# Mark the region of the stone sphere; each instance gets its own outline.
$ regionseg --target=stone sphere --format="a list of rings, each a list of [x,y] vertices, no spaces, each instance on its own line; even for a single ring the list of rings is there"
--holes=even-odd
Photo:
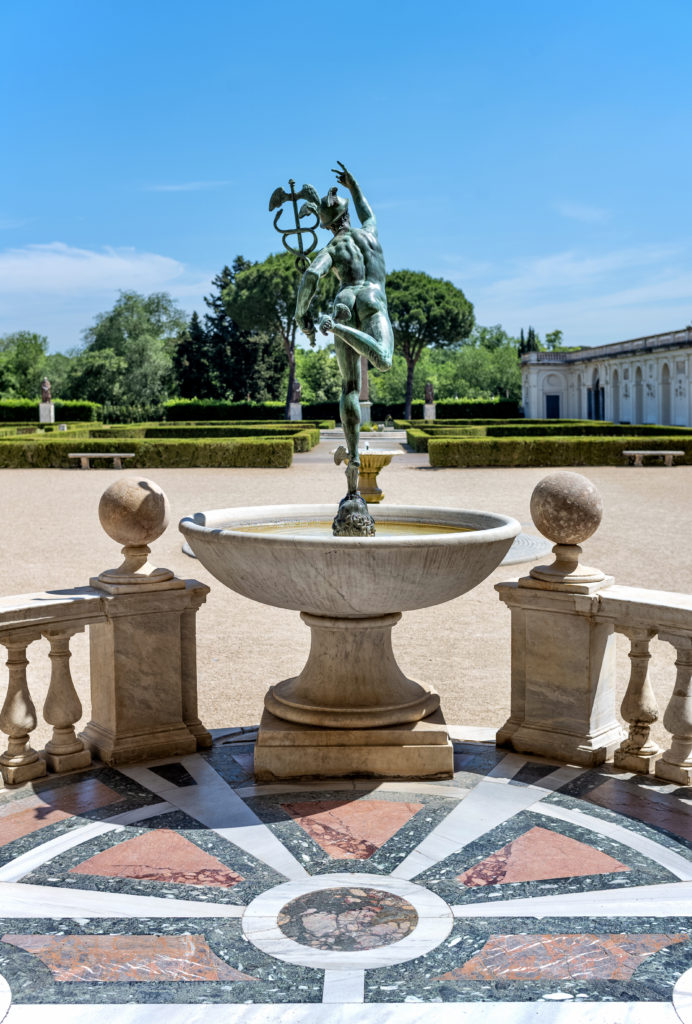
[[[602,498],[593,483],[581,474],[564,471],[551,474],[542,479],[535,488],[531,497],[530,508],[532,518],[538,530],[549,539],[558,544],[580,544],[591,536],[599,526],[603,512]]]
[[[147,545],[160,536],[169,524],[170,508],[167,497],[157,484],[145,478],[135,477],[125,477],[118,480],[106,489],[100,500],[98,512],[101,525],[106,533],[114,540],[123,545]]]

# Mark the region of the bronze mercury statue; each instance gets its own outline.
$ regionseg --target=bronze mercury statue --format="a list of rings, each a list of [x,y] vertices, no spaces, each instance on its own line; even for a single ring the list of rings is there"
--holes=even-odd
[[[313,338],[317,327],[323,334],[332,333],[342,381],[339,409],[348,449],[339,446],[335,455],[336,464],[348,458],[346,474],[348,493],[341,503],[334,525],[334,533],[347,535],[374,534],[374,522],[357,490],[359,463],[361,365],[360,357],[364,355],[373,366],[384,371],[391,369],[394,341],[385,292],[385,266],[374,214],[355,178],[341,162],[337,161],[341,170],[334,169],[338,182],[350,191],[361,227],[351,227],[347,198],[338,195],[334,186],[318,203],[308,202],[301,208],[300,217],[317,212],[320,226],[331,231],[333,237],[304,272],[297,295],[296,318],[298,325],[308,337]],[[323,317],[317,325],[310,310],[321,278],[332,270],[341,285],[334,301],[332,315]]]

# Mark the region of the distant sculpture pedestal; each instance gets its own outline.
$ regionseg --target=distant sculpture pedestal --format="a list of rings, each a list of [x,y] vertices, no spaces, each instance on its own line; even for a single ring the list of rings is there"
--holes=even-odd
[[[424,403],[424,415],[423,417],[425,421],[431,421],[436,419],[436,405],[433,401],[433,403]]]
[[[289,405],[289,421],[301,421],[303,417],[302,416],[302,403],[298,402],[291,402]]]
[[[368,400],[359,402],[360,408],[361,424],[367,424],[371,423],[371,409],[372,403]]]
[[[53,424],[55,421],[55,413],[54,404],[51,402],[39,402],[39,422],[42,424]]]

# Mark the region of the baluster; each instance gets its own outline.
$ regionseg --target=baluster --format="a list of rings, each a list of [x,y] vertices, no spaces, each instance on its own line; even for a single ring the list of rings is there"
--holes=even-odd
[[[631,640],[629,655],[631,666],[627,690],[621,706],[621,715],[629,725],[629,735],[622,742],[614,755],[615,766],[625,770],[648,773],[652,772],[660,753],[660,748],[650,737],[650,727],[658,718],[658,707],[648,674],[648,664],[650,659],[649,644],[657,630],[640,627],[618,629]]]
[[[29,743],[29,735],[37,726],[36,710],[29,692],[26,675],[27,660],[26,651],[28,645],[41,636],[38,632],[34,634],[19,634],[3,637],[0,642],[7,650],[9,675],[7,693],[0,716],[0,728],[9,738],[7,750],[0,755],[0,770],[6,785],[13,785],[44,776],[46,772],[46,765]]]
[[[51,676],[49,688],[43,710],[44,719],[54,727],[52,738],[45,746],[44,756],[49,769],[54,772],[70,771],[88,766],[91,762],[91,752],[84,747],[84,743],[75,734],[74,724],[82,718],[82,706],[74,686],[69,664],[71,656],[70,637],[83,630],[84,626],[66,628],[45,630],[42,635],[50,641]]]
[[[676,649],[676,678],[672,695],[664,715],[663,724],[671,735],[671,745],[662,755],[656,766],[655,773],[657,777],[687,786],[692,785],[692,635],[659,634],[661,639],[672,644]]]

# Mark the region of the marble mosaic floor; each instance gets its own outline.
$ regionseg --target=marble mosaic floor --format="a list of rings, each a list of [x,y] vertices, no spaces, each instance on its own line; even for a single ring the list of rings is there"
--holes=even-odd
[[[483,730],[455,730],[455,778],[439,783],[376,783],[366,780],[315,784],[254,786],[252,732],[220,729],[209,753],[117,770],[102,767],[0,793],[0,1020],[14,1024],[50,1019],[53,1024],[260,1022],[398,1022],[665,1024],[692,1024],[692,790],[605,770],[584,770],[497,751]]]

